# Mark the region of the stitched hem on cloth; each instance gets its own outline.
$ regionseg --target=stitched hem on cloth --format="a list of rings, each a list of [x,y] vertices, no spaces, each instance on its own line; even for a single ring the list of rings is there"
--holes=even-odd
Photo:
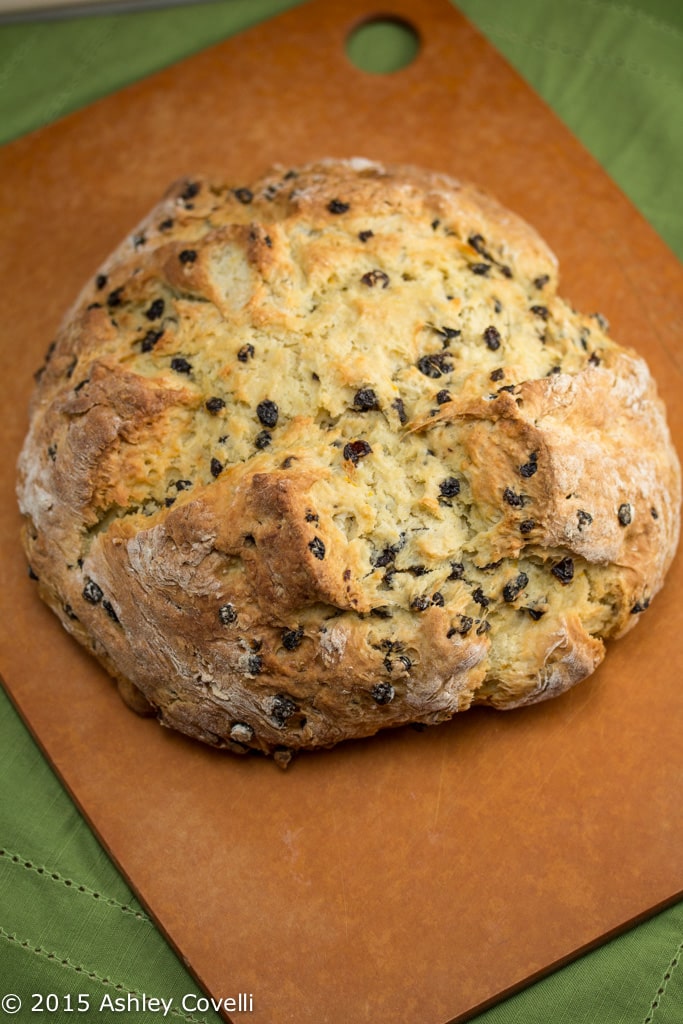
[[[49,880],[57,883],[117,909],[124,913],[128,914],[145,923],[152,925],[150,917],[143,911],[129,905],[123,904],[114,898],[105,895],[94,890],[87,886],[65,877],[58,872],[50,869],[46,866],[34,862],[4,848],[0,848],[0,858],[5,858],[16,864],[22,868],[33,872]]]
[[[662,997],[665,993],[669,982],[675,971],[680,961],[681,955],[683,952],[683,943],[681,941],[664,974],[659,988],[651,1004],[648,1014],[642,1024],[651,1024],[655,1020],[655,1016],[661,1003]]]
[[[84,965],[74,963],[68,958],[33,943],[28,939],[21,939],[17,936],[8,932],[0,925],[0,939],[17,945],[32,955],[49,962],[73,973],[99,983],[103,986],[141,999],[143,993],[129,988],[121,982],[117,982],[110,978],[100,976],[96,971],[90,970]],[[169,1015],[176,1017],[190,1024],[206,1024],[206,1019],[192,1016],[172,1007],[169,1011]]]
[[[678,26],[659,17],[648,11],[641,10],[630,5],[617,2],[614,0],[579,0],[580,3],[600,9],[619,12],[647,22],[652,26],[662,31],[667,34],[673,34],[679,36],[683,36],[683,31]]]
[[[585,64],[589,66],[620,70],[635,74],[647,79],[665,84],[677,90],[680,90],[680,83],[666,76],[659,73],[646,65],[641,65],[623,58],[595,57],[589,56],[581,50],[538,37],[520,34],[512,30],[501,29],[492,24],[487,24],[482,21],[479,27],[492,39],[505,40],[518,43],[551,53],[560,55]]]

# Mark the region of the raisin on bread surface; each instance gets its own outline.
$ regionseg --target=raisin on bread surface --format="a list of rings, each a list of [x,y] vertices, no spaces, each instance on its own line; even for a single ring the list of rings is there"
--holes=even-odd
[[[18,474],[24,545],[41,594],[67,628],[117,678],[123,697],[139,711],[152,711],[166,725],[221,748],[272,752],[284,764],[295,749],[324,746],[409,722],[435,724],[478,702],[509,709],[558,695],[597,668],[608,640],[634,627],[661,586],[679,540],[680,470],[654,384],[643,359],[611,340],[601,315],[582,316],[557,294],[557,260],[533,229],[476,187],[424,170],[354,159],[272,171],[256,182],[180,181],[89,282],[62,325],[38,378]]]

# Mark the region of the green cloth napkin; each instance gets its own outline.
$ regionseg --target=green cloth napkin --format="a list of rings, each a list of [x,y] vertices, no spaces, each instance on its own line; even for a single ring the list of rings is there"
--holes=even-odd
[[[23,1007],[7,1019],[71,1024],[75,1021],[152,1021],[161,1017],[115,1001],[147,995],[174,1001],[167,1020],[218,1024],[218,1015],[196,1009],[196,998],[181,1009],[183,995],[202,994],[99,845],[21,723],[4,693],[0,691],[0,998],[13,993],[22,997]],[[483,0],[459,0],[458,5],[508,58],[592,152],[675,251],[683,257],[683,3],[679,0]],[[293,6],[293,0],[221,0],[145,12],[0,25],[0,141],[7,141],[199,49]],[[683,903],[665,911],[475,1018],[480,1024],[683,1024]],[[398,66],[412,55],[412,40],[394,28],[357,38],[349,54],[366,68],[378,72]],[[79,1012],[79,992],[90,1007]]]

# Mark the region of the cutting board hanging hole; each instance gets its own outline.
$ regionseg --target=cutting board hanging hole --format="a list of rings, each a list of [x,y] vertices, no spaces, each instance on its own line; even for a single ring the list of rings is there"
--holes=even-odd
[[[402,70],[414,61],[420,49],[420,37],[415,27],[408,21],[400,17],[382,14],[364,19],[351,30],[346,40],[346,53],[351,63],[361,70],[373,74],[387,74]]]

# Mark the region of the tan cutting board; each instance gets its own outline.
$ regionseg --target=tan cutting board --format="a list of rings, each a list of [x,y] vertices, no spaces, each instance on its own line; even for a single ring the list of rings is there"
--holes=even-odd
[[[254,1024],[442,1023],[469,1014],[669,902],[681,891],[683,874],[680,603],[683,561],[678,558],[665,589],[632,634],[615,645],[595,677],[552,703],[512,713],[473,711],[453,723],[420,733],[407,729],[300,759],[284,774],[267,761],[231,759],[177,737],[126,711],[106,677],[71,640],[35,597],[17,541],[18,517],[11,496],[1,503],[0,667],[17,706],[93,827],[171,941],[213,997],[252,992]],[[347,62],[343,41],[352,26],[376,9],[370,0],[316,0],[5,148],[0,155],[2,205],[2,483],[10,493],[32,375],[64,309],[100,261],[176,177],[195,171],[246,181],[274,160],[290,165],[321,155],[363,155],[390,161],[411,161],[476,180],[538,226],[562,259],[564,293],[580,308],[607,313],[618,338],[647,356],[670,408],[670,421],[680,449],[683,438],[682,370],[683,274],[674,257],[577,142],[490,46],[443,0],[392,0],[390,8],[417,26],[423,43],[417,62],[392,76],[369,76]]]

